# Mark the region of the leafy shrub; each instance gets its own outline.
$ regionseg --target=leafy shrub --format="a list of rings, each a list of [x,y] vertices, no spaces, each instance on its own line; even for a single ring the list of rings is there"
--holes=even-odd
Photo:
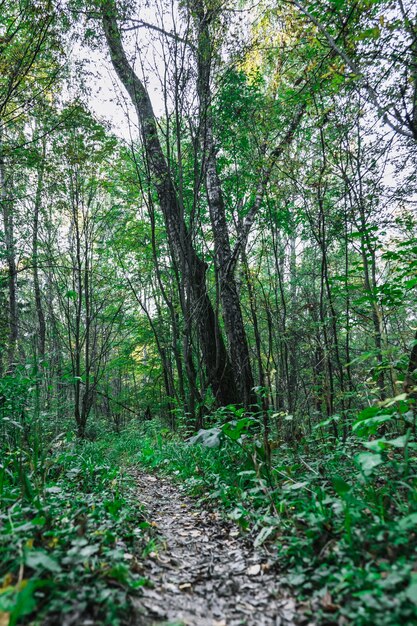
[[[78,446],[61,440],[55,442],[55,449],[45,460],[44,465],[35,472],[31,467],[29,456],[20,451],[21,467],[20,475],[15,472],[15,453],[9,452],[3,470],[3,484],[1,494],[0,535],[0,612],[9,616],[9,626],[19,623],[57,623],[58,615],[70,614],[73,621],[77,622],[86,617],[93,619],[94,623],[117,624],[126,622],[129,615],[129,596],[146,583],[140,558],[147,542],[148,523],[144,519],[131,485],[120,469],[100,460],[93,446]]]

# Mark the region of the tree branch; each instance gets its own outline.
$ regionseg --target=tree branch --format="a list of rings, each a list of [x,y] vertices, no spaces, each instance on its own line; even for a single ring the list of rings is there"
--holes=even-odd
[[[156,31],[161,34],[178,42],[188,46],[195,51],[195,46],[187,39],[181,37],[175,33],[170,32],[156,25],[141,20],[135,19],[130,20],[135,23],[135,25],[122,28],[121,29],[122,32],[127,32],[140,29],[141,28],[145,28]]]
[[[302,103],[299,107],[295,115],[289,128],[277,147],[269,154],[269,164],[260,181],[257,188],[255,199],[247,214],[244,219],[239,237],[235,245],[226,271],[226,275],[233,273],[236,266],[237,260],[241,249],[245,247],[250,230],[261,205],[275,165],[286,147],[289,146],[300,123],[306,108],[306,104]]]
[[[377,93],[359,67],[337,43],[325,27],[320,22],[320,21],[305,8],[302,3],[297,0],[289,0],[289,2],[298,8],[318,29],[325,38],[331,49],[344,61],[346,65],[356,77],[367,93],[378,114],[385,123],[395,132],[408,138],[417,139],[411,130],[404,129],[405,122],[398,110],[394,107],[394,114],[392,115],[400,125],[392,121],[387,111],[380,103],[379,98]]]

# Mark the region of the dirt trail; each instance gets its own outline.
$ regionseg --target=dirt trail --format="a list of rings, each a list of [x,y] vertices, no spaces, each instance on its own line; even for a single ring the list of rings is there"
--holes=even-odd
[[[142,598],[135,602],[138,613],[137,625],[208,626],[289,626],[297,623],[294,600],[278,589],[277,575],[270,570],[270,565],[265,555],[253,552],[237,534],[236,528],[218,518],[215,512],[199,509],[173,485],[164,479],[137,473],[138,497],[148,510],[150,519],[157,524],[164,547],[152,553],[147,563],[146,573],[153,584],[153,588],[145,588]]]

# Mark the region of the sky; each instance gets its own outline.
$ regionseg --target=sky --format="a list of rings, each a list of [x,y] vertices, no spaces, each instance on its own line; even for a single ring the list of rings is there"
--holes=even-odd
[[[136,141],[139,135],[136,114],[126,92],[115,75],[104,41],[100,49],[91,49],[79,41],[74,45],[72,55],[74,62],[82,61],[89,77],[88,82],[89,94],[88,101],[89,107],[97,119],[110,127],[113,133],[129,144]],[[162,83],[165,67],[170,65],[169,51],[172,40],[153,30],[146,28],[139,28],[123,33],[123,41],[128,55],[134,63],[135,70],[146,83],[155,113],[158,117],[165,114]],[[167,31],[184,34],[184,24],[176,8],[175,0],[159,0],[147,6],[141,5],[140,15],[133,15],[133,20],[126,24],[128,28],[137,25],[134,19],[152,24]],[[385,171],[383,181],[386,186],[395,186],[394,164],[390,164]],[[246,18],[246,28],[249,22]],[[368,140],[372,140],[372,133]]]
[[[71,56],[74,66],[81,62],[89,77],[87,83],[89,92],[88,99],[89,108],[99,121],[110,124],[112,130],[117,136],[130,143],[138,134],[136,115],[131,102],[114,71],[104,41],[101,49],[92,49],[79,41],[73,47]],[[146,83],[156,116],[164,115],[164,103],[161,81],[164,71],[164,57],[167,53],[168,48],[166,44],[169,40],[161,34],[147,28],[141,28],[123,33],[123,42],[128,55],[134,62],[135,71]],[[156,4],[147,7],[142,5],[139,19],[171,32],[181,33],[182,21],[174,7],[172,11],[156,9]],[[127,26],[135,26],[131,21]]]

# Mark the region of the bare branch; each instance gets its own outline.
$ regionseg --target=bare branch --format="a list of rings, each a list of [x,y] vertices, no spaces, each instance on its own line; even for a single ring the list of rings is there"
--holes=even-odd
[[[178,42],[188,46],[195,51],[195,47],[189,40],[169,31],[166,30],[156,25],[141,20],[135,19],[130,20],[134,22],[134,26],[121,27],[120,31],[125,32],[141,29],[139,28],[145,28],[156,31],[161,34]]]

